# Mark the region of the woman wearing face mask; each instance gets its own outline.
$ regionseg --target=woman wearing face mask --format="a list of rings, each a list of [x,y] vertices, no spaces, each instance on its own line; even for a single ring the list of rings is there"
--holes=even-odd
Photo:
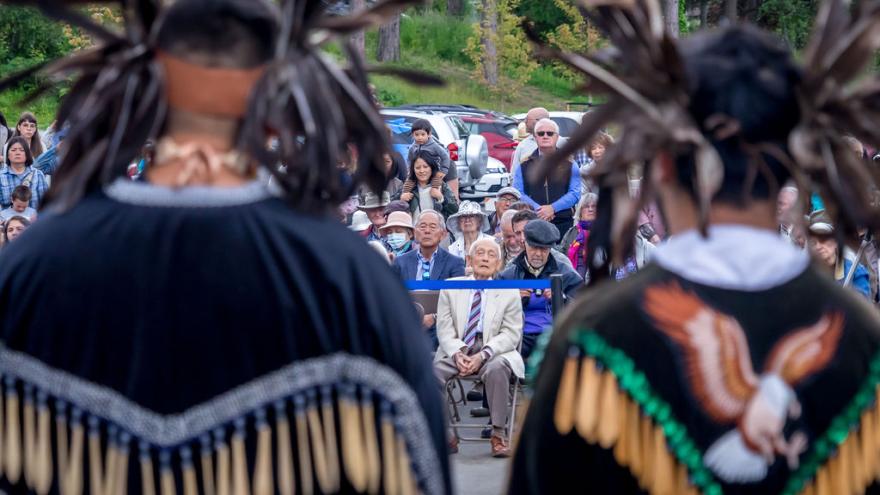
[[[389,256],[392,261],[397,257],[413,250],[413,224],[411,214],[404,212],[396,211],[389,214],[386,224],[379,229],[386,245],[389,249]]]

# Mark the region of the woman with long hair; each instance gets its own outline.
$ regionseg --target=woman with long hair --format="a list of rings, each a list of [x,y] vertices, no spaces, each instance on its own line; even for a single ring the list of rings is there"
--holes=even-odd
[[[12,205],[12,195],[15,188],[22,185],[29,187],[32,192],[29,206],[35,209],[39,207],[42,198],[48,188],[48,184],[42,171],[32,167],[34,160],[33,156],[26,140],[23,136],[15,136],[8,142],[5,164],[0,169],[0,207],[7,208]]]
[[[12,137],[16,137],[20,136],[25,138],[30,148],[31,153],[35,158],[43,153],[44,149],[39,130],[37,120],[34,114],[30,112],[23,112],[20,117],[17,123]]]
[[[441,184],[441,189],[432,188],[431,182],[439,171],[441,157],[429,150],[420,150],[410,163],[409,177],[414,177],[416,182],[412,196],[409,201],[411,214],[415,219],[423,211],[431,209],[438,211],[446,218],[458,211],[458,203],[452,191],[445,182]],[[399,199],[399,194],[393,199]]]

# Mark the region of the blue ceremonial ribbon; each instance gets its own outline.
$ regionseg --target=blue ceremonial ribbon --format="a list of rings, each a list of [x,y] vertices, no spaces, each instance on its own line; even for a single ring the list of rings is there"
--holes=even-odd
[[[439,281],[421,281],[409,280],[405,282],[407,289],[412,290],[451,290],[458,289],[462,290],[491,289],[551,289],[550,280],[545,279],[543,280],[493,280],[489,281],[471,280]]]

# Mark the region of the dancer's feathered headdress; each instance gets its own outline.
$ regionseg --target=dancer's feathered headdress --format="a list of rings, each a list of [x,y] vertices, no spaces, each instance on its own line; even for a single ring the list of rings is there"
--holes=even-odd
[[[629,248],[640,203],[630,202],[626,192],[626,170],[633,164],[648,163],[661,152],[669,152],[674,157],[691,156],[695,171],[692,182],[700,213],[701,229],[707,227],[709,206],[724,181],[725,166],[716,143],[735,140],[739,152],[750,157],[744,185],[743,200],[747,201],[752,186],[759,175],[779,190],[765,163],[770,159],[788,168],[803,197],[809,197],[812,184],[819,187],[829,212],[850,233],[858,226],[880,228],[880,210],[872,204],[871,188],[880,185],[878,171],[855,157],[842,138],[848,133],[868,143],[880,143],[880,79],[873,77],[857,81],[880,43],[880,1],[862,2],[854,18],[844,0],[825,0],[820,8],[815,28],[801,68],[792,63],[791,74],[774,82],[794,86],[788,89],[796,95],[792,132],[778,140],[742,134],[741,123],[727,115],[697,115],[692,108],[696,88],[689,87],[687,41],[677,40],[665,31],[658,0],[580,0],[581,11],[608,39],[610,47],[588,54],[567,53],[546,45],[530,32],[539,54],[565,63],[588,78],[587,90],[607,96],[607,103],[583,117],[582,124],[557,154],[545,160],[537,173],[546,173],[572,153],[585,147],[601,129],[613,124],[621,128],[621,137],[607,153],[592,174],[601,186],[600,213],[613,211],[613,219],[606,218],[606,235],[597,237],[597,244],[612,244],[618,258]],[[770,37],[755,27],[734,27],[748,30],[757,37]]]
[[[349,145],[357,149],[358,163],[355,180],[376,189],[384,187],[385,173],[382,153],[390,148],[388,131],[372,102],[366,76],[369,70],[351,48],[347,48],[350,66],[343,68],[321,51],[321,45],[382,21],[419,0],[381,0],[366,10],[346,16],[332,16],[327,13],[328,2],[320,0],[283,0],[279,8],[267,0],[252,0],[278,12],[281,29],[274,57],[264,69],[250,94],[239,135],[238,150],[249,154],[274,174],[287,199],[299,209],[314,211],[335,206],[351,192],[342,182],[335,165],[347,156]],[[48,200],[63,208],[73,205],[89,189],[123,175],[148,138],[156,137],[165,121],[169,105],[155,38],[168,8],[159,0],[120,0],[125,32],[115,33],[81,14],[74,7],[88,3],[68,0],[18,0],[13,3],[37,6],[47,15],[87,31],[99,41],[95,47],[18,73],[0,82],[0,90],[14,86],[24,79],[39,74],[43,82],[29,98],[34,99],[73,75],[74,81],[57,114],[57,126],[69,126],[62,161]],[[440,84],[433,77],[402,70],[375,69],[423,84]],[[278,137],[279,147],[271,151],[267,143]]]

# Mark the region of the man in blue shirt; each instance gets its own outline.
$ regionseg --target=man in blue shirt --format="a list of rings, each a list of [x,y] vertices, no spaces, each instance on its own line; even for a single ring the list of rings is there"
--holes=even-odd
[[[573,210],[580,198],[580,186],[581,180],[578,168],[575,164],[568,162],[562,166],[569,169],[565,174],[553,170],[534,180],[530,176],[531,167],[537,166],[538,158],[556,152],[559,138],[559,126],[551,119],[542,119],[534,126],[538,149],[514,171],[513,186],[523,194],[521,200],[534,208],[540,219],[553,223],[559,231],[561,238],[573,224]]]

